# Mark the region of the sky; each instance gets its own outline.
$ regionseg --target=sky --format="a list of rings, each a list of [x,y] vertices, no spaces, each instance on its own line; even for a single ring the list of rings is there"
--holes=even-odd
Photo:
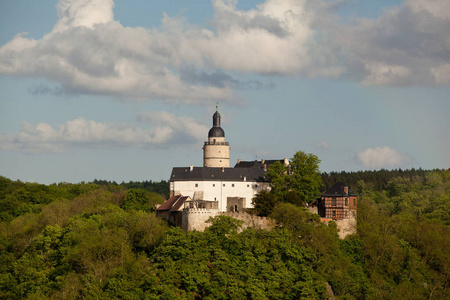
[[[226,139],[230,144],[231,167],[239,159],[250,160],[290,158],[299,150],[319,156],[321,172],[423,168],[450,168],[450,0],[316,0],[269,0],[265,1],[207,0],[58,0],[0,0],[0,175],[15,180],[44,183],[92,181],[98,179],[120,182],[169,179],[172,167],[203,166],[202,147],[212,123],[212,116],[218,106]]]

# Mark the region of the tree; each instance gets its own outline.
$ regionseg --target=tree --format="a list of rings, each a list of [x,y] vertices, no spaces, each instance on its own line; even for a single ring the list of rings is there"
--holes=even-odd
[[[267,171],[267,176],[271,181],[271,192],[279,201],[288,202],[299,204],[302,202],[313,202],[320,194],[320,190],[323,184],[319,167],[320,159],[315,155],[310,153],[308,154],[302,151],[299,151],[295,153],[288,166],[283,165],[279,162],[272,164]]]
[[[252,200],[252,202],[255,211],[258,216],[267,217],[272,211],[274,207],[277,202],[274,195],[265,190],[263,190],[256,194]]]

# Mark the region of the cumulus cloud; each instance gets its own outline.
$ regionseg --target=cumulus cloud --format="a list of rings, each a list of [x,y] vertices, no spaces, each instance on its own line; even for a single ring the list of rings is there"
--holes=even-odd
[[[410,158],[394,149],[387,146],[382,147],[369,148],[364,151],[357,154],[357,160],[362,163],[366,167],[376,168],[391,167],[400,166],[405,164],[409,162]]]
[[[171,143],[194,143],[199,141],[207,132],[208,128],[191,118],[185,117],[177,117],[166,112],[155,112],[151,113],[143,113],[137,118],[142,121],[148,121],[154,126],[149,129],[124,124],[102,123],[81,118],[69,121],[61,125],[54,127],[46,123],[41,123],[34,125],[28,122],[23,122],[19,133],[8,133],[0,135],[0,150],[11,151],[18,151],[31,153],[46,152],[64,152],[70,146],[82,145],[108,148],[113,147],[135,146],[142,147],[163,147]]]
[[[448,34],[450,26],[450,2],[446,0],[409,0],[399,6],[388,9],[377,19],[359,18],[350,22],[328,27],[326,30],[333,39],[332,43],[334,48],[342,57],[347,69],[347,74],[361,80],[364,84],[375,85],[450,85],[450,70],[448,66],[450,59],[450,35]]]
[[[200,124],[194,119],[190,117],[184,116],[178,118],[172,114],[165,112],[148,112],[140,113],[137,117],[139,121],[144,122],[148,122],[154,125],[160,126],[164,126],[169,128],[173,131],[172,138],[179,142],[183,141],[185,139],[192,141],[199,141],[205,138],[209,129],[207,126]]]
[[[36,40],[21,33],[0,48],[0,75],[43,77],[59,83],[66,93],[84,93],[110,95],[125,99],[152,100],[197,104],[220,101],[237,102],[242,100],[235,90],[266,88],[272,85],[255,81],[240,81],[226,73],[240,74],[252,73],[288,76],[295,75],[330,77],[348,76],[365,84],[382,85],[445,85],[450,83],[450,37],[448,30],[450,23],[449,0],[409,0],[397,7],[388,9],[377,19],[360,18],[350,22],[340,21],[332,7],[347,1],[337,1],[275,0],[268,0],[247,11],[237,9],[235,0],[212,0],[214,14],[211,28],[191,24],[179,17],[163,16],[161,28],[125,27],[114,19],[112,0],[60,0],[57,5],[59,19],[51,32]]]
[[[66,93],[84,93],[112,95],[128,99],[148,100],[159,99],[169,102],[181,102],[189,104],[197,104],[210,101],[240,101],[239,96],[234,93],[234,89],[263,88],[267,86],[257,81],[242,82],[222,72],[229,70],[248,72],[275,73],[294,73],[308,61],[304,46],[311,35],[301,1],[268,1],[257,8],[246,12],[237,10],[233,1],[213,1],[215,30],[192,25],[179,18],[163,17],[162,27],[152,29],[124,27],[114,19],[112,0],[60,0],[57,6],[59,19],[52,31],[39,40],[28,38],[22,33],[0,48],[0,73],[6,75],[44,77],[60,83]],[[193,76],[186,76],[186,71],[194,67]]]

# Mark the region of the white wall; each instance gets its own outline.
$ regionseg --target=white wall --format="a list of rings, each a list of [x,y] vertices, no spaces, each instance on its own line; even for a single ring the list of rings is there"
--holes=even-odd
[[[194,199],[194,194],[196,191],[203,192],[203,200],[214,201],[218,201],[219,203],[218,207],[219,211],[226,211],[227,197],[238,197],[245,198],[245,208],[252,208],[252,199],[259,191],[269,188],[269,184],[265,183],[246,181],[176,181],[171,184],[171,190],[176,194],[181,194],[184,196],[189,196]]]

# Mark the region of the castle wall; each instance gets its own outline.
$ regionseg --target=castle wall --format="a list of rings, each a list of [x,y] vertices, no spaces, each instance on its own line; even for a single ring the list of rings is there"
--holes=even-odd
[[[210,224],[205,222],[210,218],[221,215],[233,217],[233,218],[244,221],[242,228],[246,228],[251,227],[255,229],[264,229],[268,230],[274,227],[275,225],[274,221],[270,219],[263,217],[254,216],[244,212],[221,212],[215,209],[184,209],[182,213],[182,222],[181,228],[187,231],[197,230],[198,231],[204,231]]]
[[[244,223],[242,227],[244,229],[250,227],[254,228],[255,229],[263,229],[268,230],[272,229],[275,225],[275,221],[272,219],[264,217],[260,217],[243,212],[222,212],[218,214],[231,217],[240,220],[244,221]]]
[[[203,230],[211,224],[205,222],[211,217],[218,216],[219,210],[215,209],[209,209],[187,208],[182,211],[182,218],[181,227],[183,230],[190,231],[194,230],[201,231],[205,231]]]

